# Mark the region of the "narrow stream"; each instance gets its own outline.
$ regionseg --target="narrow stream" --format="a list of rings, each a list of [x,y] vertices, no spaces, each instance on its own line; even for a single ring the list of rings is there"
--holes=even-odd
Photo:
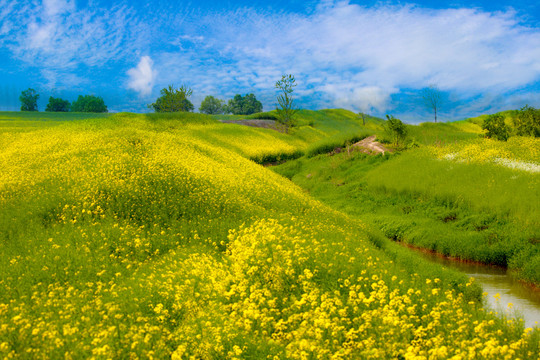
[[[460,271],[475,279],[476,283],[480,284],[487,294],[487,302],[494,312],[503,313],[511,317],[516,315],[524,317],[525,327],[540,327],[540,291],[534,291],[516,280],[503,268],[495,267],[479,264],[462,262],[438,256],[434,254],[419,252],[422,256],[431,261]]]

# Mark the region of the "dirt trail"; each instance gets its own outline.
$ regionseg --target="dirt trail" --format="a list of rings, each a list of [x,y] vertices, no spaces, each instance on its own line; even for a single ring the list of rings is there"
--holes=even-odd
[[[372,135],[352,145],[353,148],[358,148],[363,152],[370,154],[383,154],[386,152],[391,152],[391,150],[387,148],[379,142],[375,141],[376,137],[375,135]]]

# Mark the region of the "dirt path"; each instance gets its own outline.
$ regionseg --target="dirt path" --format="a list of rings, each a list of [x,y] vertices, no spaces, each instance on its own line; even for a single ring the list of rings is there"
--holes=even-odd
[[[383,154],[386,152],[391,152],[391,150],[387,148],[379,142],[375,141],[376,137],[375,135],[372,135],[352,145],[353,148],[358,148],[363,152],[370,154]]]

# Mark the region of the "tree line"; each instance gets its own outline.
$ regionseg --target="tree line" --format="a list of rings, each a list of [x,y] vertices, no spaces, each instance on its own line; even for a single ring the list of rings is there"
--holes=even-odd
[[[237,94],[227,102],[210,95],[206,96],[199,108],[199,112],[207,114],[221,114],[248,115],[263,112],[263,106],[253,93],[243,95]],[[184,84],[177,88],[173,85],[163,88],[155,102],[148,105],[148,107],[158,113],[173,112],[190,112],[194,110],[194,106],[188,98],[193,95],[193,90],[188,86]],[[295,115],[297,110],[292,94],[296,84],[293,74],[282,75],[282,79],[275,83],[275,87],[280,93],[277,97],[276,116],[278,123],[282,124],[286,131],[295,124]],[[72,103],[65,99],[50,97],[45,111],[58,112],[109,112],[102,97],[91,95],[79,95],[78,99]],[[38,111],[37,101],[40,95],[33,89],[29,88],[21,93],[19,98],[21,102],[21,111]]]
[[[45,111],[50,112],[87,112],[100,113],[109,112],[102,97],[91,95],[79,95],[77,99],[72,104],[67,100],[50,96]],[[21,111],[38,111],[37,101],[40,96],[34,89],[30,88],[21,92],[19,99],[21,102]]]

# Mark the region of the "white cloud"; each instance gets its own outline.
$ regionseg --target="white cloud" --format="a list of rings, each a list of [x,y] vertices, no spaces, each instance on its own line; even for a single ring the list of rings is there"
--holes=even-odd
[[[148,56],[142,56],[137,66],[137,67],[128,70],[127,72],[129,79],[127,87],[137,92],[142,96],[147,96],[151,94],[157,74],[157,71],[153,67],[153,63],[152,59]]]
[[[382,112],[390,106],[390,97],[404,89],[419,89],[433,83],[441,89],[467,96],[477,96],[488,91],[498,93],[512,91],[537,81],[540,77],[540,29],[523,26],[514,11],[490,13],[475,9],[449,9],[433,10],[410,6],[381,6],[369,8],[344,2],[326,1],[309,15],[280,13],[272,14],[249,9],[203,18],[196,31],[204,31],[205,44],[213,49],[212,62],[204,63],[204,70],[194,65],[210,54],[199,48],[181,55],[194,61],[182,74],[196,78],[211,79],[218,88],[235,86],[248,88],[252,84],[261,91],[271,93],[272,86],[281,73],[293,72],[296,76],[298,83],[326,94],[326,101],[331,100],[334,105],[363,109],[371,107]],[[307,93],[307,89],[298,86],[297,93]]]
[[[0,31],[0,43],[10,50],[16,60],[21,60],[28,65],[40,68],[43,73],[57,72],[59,74],[76,73],[80,65],[99,68],[111,62],[121,61],[133,56],[148,43],[151,30],[139,19],[138,15],[132,8],[124,6],[115,6],[106,9],[93,7],[89,8],[77,9],[74,1],[56,0],[45,0],[42,4],[38,4],[10,7],[9,13],[0,12],[0,18],[4,16],[11,21],[11,27],[4,30],[4,25]]]

